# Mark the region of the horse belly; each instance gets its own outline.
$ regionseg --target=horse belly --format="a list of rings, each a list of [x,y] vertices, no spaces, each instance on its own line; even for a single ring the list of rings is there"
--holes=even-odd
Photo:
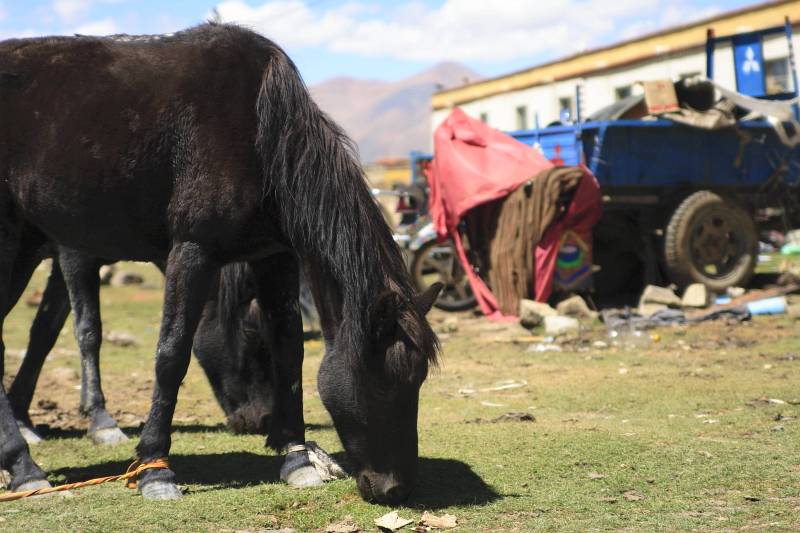
[[[169,236],[165,213],[164,197],[152,183],[143,188],[152,192],[142,198],[141,190],[125,185],[124,180],[103,179],[93,182],[85,179],[65,177],[54,178],[29,176],[26,180],[10,181],[13,197],[23,217],[34,225],[56,242],[85,252],[94,256],[113,259],[155,260],[164,258],[168,252]],[[109,186],[109,182],[124,185],[113,187]]]

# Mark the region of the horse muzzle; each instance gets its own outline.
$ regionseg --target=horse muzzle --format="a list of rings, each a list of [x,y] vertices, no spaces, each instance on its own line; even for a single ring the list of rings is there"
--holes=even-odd
[[[367,470],[362,470],[357,477],[357,485],[364,500],[371,502],[385,504],[397,504],[407,499],[411,492],[412,488],[412,484],[401,481],[399,477],[392,473],[379,473]]]

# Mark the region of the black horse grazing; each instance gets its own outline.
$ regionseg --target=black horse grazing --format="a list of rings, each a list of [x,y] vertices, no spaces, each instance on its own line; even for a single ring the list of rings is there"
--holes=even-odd
[[[165,301],[158,345],[152,407],[136,452],[144,462],[169,455],[171,423],[179,385],[186,371],[193,337],[217,269],[230,262],[247,261],[254,275],[258,303],[265,317],[267,345],[274,357],[275,382],[289,384],[277,391],[268,444],[278,449],[304,443],[301,372],[302,332],[298,306],[298,256],[303,260],[314,290],[327,350],[318,376],[318,388],[356,472],[358,486],[365,499],[394,503],[408,496],[416,476],[418,393],[437,352],[437,340],[424,317],[439,288],[415,298],[400,253],[370,194],[348,138],[312,101],[292,62],[273,42],[235,26],[207,24],[169,37],[57,38],[12,40],[0,42],[0,309],[8,309],[22,290],[12,280],[32,266],[32,252],[46,239],[97,258],[166,261]],[[43,478],[17,428],[5,392],[0,390],[0,465],[11,471],[14,487]],[[170,469],[144,471],[138,484],[144,497],[179,497]]]
[[[235,433],[267,434],[274,401],[274,386],[271,380],[271,359],[260,333],[263,327],[260,310],[254,302],[255,294],[251,283],[239,290],[224,289],[218,281],[219,290],[212,290],[194,339],[194,352],[209,381],[216,398],[225,414],[228,428]],[[70,302],[60,263],[65,262],[65,268],[73,270],[86,259],[73,260],[68,252],[55,260],[29,336],[29,345],[8,394],[13,412],[28,444],[40,441],[28,413],[42,366],[55,343],[70,311]],[[100,380],[97,355],[82,351],[81,396],[80,412],[89,418],[88,434],[97,444],[114,444],[127,439],[106,409]],[[76,318],[76,336],[102,336],[101,331],[87,331],[89,327]],[[92,262],[91,272],[80,275],[94,283],[100,261]],[[219,322],[219,305],[224,305],[226,314],[235,313],[228,322]],[[247,266],[233,264],[222,268],[221,275],[226,279],[231,278],[227,271]],[[85,301],[95,297],[81,294],[78,299]],[[97,315],[96,310],[82,315]],[[236,300],[228,301],[232,295]]]
[[[236,433],[269,433],[269,417],[274,409],[274,392],[288,385],[273,381],[272,362],[263,334],[266,325],[256,299],[255,285],[249,267],[241,262],[223,267],[207,302],[194,339],[194,351],[226,416],[229,428]],[[75,334],[81,349],[81,413],[90,418],[88,433],[96,443],[115,444],[127,439],[105,408],[105,400],[101,385],[99,366],[100,339],[102,335],[100,318],[98,269],[105,261],[89,258],[78,252],[61,247],[56,255],[51,250],[52,246],[44,246],[43,254],[56,256],[44,295],[31,331],[31,342],[9,393],[9,399],[22,434],[28,444],[42,440],[33,429],[28,412],[40,370],[48,353],[54,344],[69,312],[69,299],[75,312]],[[296,487],[320,486],[323,481],[303,450],[288,453],[281,470],[281,479]],[[301,304],[314,307],[307,299],[307,287],[301,286]],[[303,316],[313,320],[315,313],[304,309]],[[47,481],[35,484],[47,487]]]

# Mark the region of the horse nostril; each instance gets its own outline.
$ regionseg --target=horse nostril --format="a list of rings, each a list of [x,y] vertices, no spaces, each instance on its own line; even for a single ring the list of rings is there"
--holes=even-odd
[[[376,495],[377,499],[384,503],[395,504],[404,500],[410,495],[410,486],[400,482],[393,476],[384,476],[379,486],[380,490],[380,494]]]
[[[406,486],[401,484],[395,484],[387,489],[385,492],[385,498],[388,503],[395,504],[403,501],[407,498],[410,493],[410,489]]]

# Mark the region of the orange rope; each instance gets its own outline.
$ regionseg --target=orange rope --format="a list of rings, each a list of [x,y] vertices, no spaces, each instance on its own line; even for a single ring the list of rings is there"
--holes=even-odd
[[[123,480],[127,481],[126,488],[136,489],[136,479],[141,472],[150,469],[165,469],[170,467],[166,458],[160,458],[146,463],[142,463],[138,460],[134,461],[128,468],[125,474],[97,478],[81,482],[71,483],[53,487],[48,487],[20,492],[8,492],[0,495],[0,502],[12,501],[36,495],[40,495],[57,492],[81,488],[119,480]]]

